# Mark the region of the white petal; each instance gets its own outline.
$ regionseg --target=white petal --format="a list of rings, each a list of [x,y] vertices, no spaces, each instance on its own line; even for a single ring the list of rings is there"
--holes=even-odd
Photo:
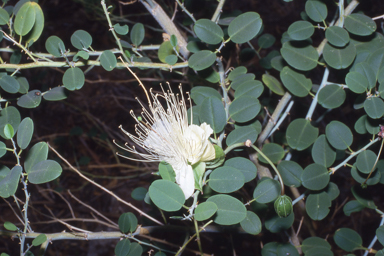
[[[180,187],[184,193],[185,197],[185,199],[187,199],[192,196],[195,189],[194,182],[195,184],[194,177],[192,166],[185,164],[182,169],[175,171],[175,172],[180,174],[178,181]]]
[[[212,143],[208,141],[208,144],[207,144],[205,149],[203,155],[202,155],[200,160],[204,162],[214,160],[216,158],[216,154],[215,149]]]

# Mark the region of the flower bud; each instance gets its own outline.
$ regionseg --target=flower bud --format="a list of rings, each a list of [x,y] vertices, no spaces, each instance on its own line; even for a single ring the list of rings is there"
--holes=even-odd
[[[275,202],[274,205],[275,210],[279,217],[286,217],[292,213],[293,208],[292,203],[292,199],[289,197],[285,195],[278,197]]]

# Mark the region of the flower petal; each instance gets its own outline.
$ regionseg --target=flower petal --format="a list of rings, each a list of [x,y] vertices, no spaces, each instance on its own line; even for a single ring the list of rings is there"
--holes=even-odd
[[[192,196],[195,188],[194,183],[195,183],[194,178],[194,176],[192,166],[185,164],[181,170],[175,170],[176,174],[178,173],[181,175],[178,177],[176,177],[176,180],[178,180],[179,185],[183,192],[184,192],[185,198],[186,199],[187,199]]]

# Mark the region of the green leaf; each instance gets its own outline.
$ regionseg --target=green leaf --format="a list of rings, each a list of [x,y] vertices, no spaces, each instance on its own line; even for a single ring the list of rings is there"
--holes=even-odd
[[[307,1],[305,5],[305,10],[307,14],[313,21],[317,22],[321,22],[325,20],[327,16],[328,12],[327,10],[327,6],[321,1],[313,0],[315,1]]]
[[[217,44],[223,41],[224,34],[221,28],[217,24],[212,21],[208,19],[200,19],[195,23],[194,28],[194,33],[195,31],[197,37],[204,42],[210,44]]]
[[[366,150],[358,154],[356,161],[356,166],[360,172],[364,173],[365,174],[369,174],[372,170],[373,172],[373,168],[375,165],[375,161],[376,163],[377,156],[373,151],[369,150]]]
[[[4,223],[4,227],[6,230],[13,231],[17,231],[18,228],[12,223],[7,221],[5,222]]]
[[[114,25],[114,29],[116,33],[122,35],[126,35],[128,33],[129,29],[128,25],[123,25],[123,26],[118,23]]]
[[[4,75],[0,77],[0,87],[5,91],[13,94],[18,92],[20,88],[20,84],[18,82],[15,78],[15,77],[10,76],[6,75]]]
[[[369,85],[369,83],[366,77],[367,76],[365,76],[358,72],[354,71],[355,72],[349,72],[346,76],[345,80],[347,85],[350,90],[356,93],[364,93],[367,89]]]
[[[303,97],[307,96],[312,87],[312,83],[311,79],[307,79],[304,75],[294,70],[287,66],[283,68],[284,69],[280,72],[280,76],[281,80],[286,88],[294,95],[299,97]]]
[[[42,97],[41,95],[41,91],[37,90],[33,90],[20,97],[17,102],[17,105],[26,108],[35,108],[40,105]]]
[[[173,182],[166,180],[156,180],[150,185],[148,193],[152,201],[156,206],[165,211],[169,212],[176,211],[180,210],[185,202],[185,197],[183,192],[179,186]]]
[[[12,125],[8,124],[7,123],[4,127],[4,134],[6,139],[10,139],[14,137],[12,136],[16,133],[15,132],[13,128]]]
[[[119,228],[122,233],[126,233],[130,232],[131,233],[135,231],[137,227],[138,223],[138,221],[136,217],[132,212],[127,212],[129,213],[125,213],[121,214],[118,220],[118,222]]]
[[[345,18],[344,25],[345,27],[350,33],[361,36],[366,36],[370,35],[376,31],[376,23],[369,17],[365,15],[358,13],[354,13],[349,15]]]
[[[22,167],[18,165],[12,168],[12,170],[6,170],[7,174],[6,175],[0,182],[0,197],[7,198],[15,194],[20,180],[20,176],[22,172]],[[3,169],[0,173],[0,176],[4,176],[1,173],[5,171]]]
[[[38,246],[42,244],[47,241],[47,236],[45,234],[41,234],[39,235],[35,238],[32,241],[32,245],[34,246]]]
[[[327,170],[324,166],[314,163],[307,166],[304,170],[301,176],[302,183],[305,188],[312,190],[320,190],[324,188],[329,184],[330,178],[329,174]]]
[[[347,228],[339,228],[335,233],[333,238],[336,244],[342,249],[348,252],[351,252],[358,248],[362,247],[362,239],[360,235],[355,231],[351,229]]]
[[[284,149],[278,144],[274,143],[267,143],[269,144],[264,144],[262,151],[266,157],[274,163],[276,163],[280,161],[284,157],[285,153]],[[259,155],[258,157],[259,161],[263,163],[268,164],[268,162],[263,156]]]
[[[273,201],[280,195],[281,191],[281,187],[279,182],[275,180],[269,178],[265,178],[259,183],[258,184],[254,191],[253,196],[255,200],[256,198],[256,202],[261,203],[269,203]]]
[[[273,35],[269,34],[262,34],[258,39],[258,44],[261,49],[264,49],[269,48],[275,43],[276,39]]]
[[[298,256],[300,255],[297,250],[296,247],[289,243],[285,243],[287,244],[280,244],[277,249],[277,255],[285,255],[294,256]]]
[[[356,200],[353,200],[346,203],[343,208],[343,211],[346,216],[350,216],[352,212],[358,212],[365,208],[364,205],[363,205]]]
[[[291,122],[288,127],[286,132],[286,136],[288,145],[294,149],[301,151],[307,148],[313,143],[314,143],[317,138],[319,133],[318,129],[314,127],[311,125],[309,120],[298,118]]]
[[[199,204],[194,212],[195,214],[194,218],[198,221],[202,221],[206,220],[210,218],[216,213],[218,209],[217,205],[213,202],[204,202],[200,204]]]
[[[23,38],[24,40],[29,46],[33,43],[37,41],[40,37],[42,33],[44,26],[44,15],[42,10],[38,4],[34,2],[31,2],[32,7],[34,8],[35,16],[35,22],[30,32]]]
[[[76,89],[81,89],[85,82],[85,77],[83,72],[80,68],[76,67],[72,68],[70,68],[66,70],[62,79],[63,83],[63,84],[68,90],[72,91]]]
[[[319,56],[317,50],[312,46],[306,42],[298,42],[291,41],[284,43],[281,49],[281,54],[285,61],[290,65],[298,70],[307,71],[314,69],[317,65]]]
[[[251,120],[255,117],[256,117],[260,110],[262,108],[258,99],[251,96],[243,96],[238,98],[237,98],[233,101],[229,107],[229,113],[231,118],[237,122],[246,122]]]
[[[272,64],[271,62],[274,57],[279,56],[280,56],[280,52],[276,50],[272,50],[274,51],[269,52],[265,58],[260,59],[259,63],[262,67],[266,69],[270,69],[272,68]],[[248,54],[247,54],[247,56],[252,56]]]
[[[49,182],[55,179],[61,175],[62,169],[60,165],[56,161],[52,160],[45,160],[39,162],[32,166],[28,173],[28,180],[33,184],[41,184]]]
[[[207,97],[209,98],[204,99],[200,106],[200,112],[199,114],[200,122],[203,123],[205,122],[211,126],[215,133],[217,133],[221,132],[224,128],[226,124],[226,116],[224,107],[221,100],[211,97]]]
[[[283,231],[291,227],[294,221],[294,213],[292,213],[287,217],[279,217],[278,215],[274,215],[265,221],[265,228],[273,233],[278,233]]]
[[[331,250],[331,245],[324,239],[317,237],[308,237],[310,238],[306,238],[302,243],[301,247],[304,254],[307,255],[307,253],[309,251],[314,249],[319,251],[326,250]],[[312,255],[310,254],[308,254],[308,255]]]
[[[328,214],[330,210],[329,207],[331,207],[331,201],[327,193],[325,192],[320,192],[322,193],[311,194],[307,197],[306,202],[306,211],[309,216],[312,220],[321,220],[325,218]]]
[[[224,166],[232,167],[242,172],[244,179],[245,182],[248,182],[256,178],[257,170],[256,166],[254,163],[247,159],[242,157],[235,157],[225,161]]]
[[[145,197],[147,193],[148,192],[146,188],[142,187],[138,187],[136,188],[132,191],[131,196],[134,200],[140,201],[144,200]]]
[[[0,25],[4,25],[8,23],[10,18],[10,17],[8,13],[5,9],[1,8],[0,9]]]
[[[174,170],[173,169],[171,165],[166,162],[163,161],[159,163],[159,167],[158,167],[160,175],[162,178],[162,179],[171,181],[172,182],[176,182],[176,178],[175,180],[176,175]]]
[[[117,61],[115,55],[110,50],[106,50],[101,54],[100,59],[101,66],[107,71],[111,71],[116,67],[117,63]]]
[[[230,132],[226,139],[226,142],[227,146],[234,145],[232,144],[238,143],[245,142],[248,140],[250,140],[252,144],[256,141],[258,134],[255,128],[251,126],[246,126],[248,127],[239,127],[234,130]]]
[[[216,60],[216,55],[215,53],[208,50],[202,50],[190,56],[188,63],[188,66],[196,71],[199,71],[207,68],[211,66]]]
[[[261,233],[262,229],[262,224],[259,217],[253,212],[249,211],[248,210],[245,219],[240,222],[241,227],[245,230],[244,231],[250,234],[255,235]]]
[[[90,34],[86,31],[82,30],[77,30],[72,34],[71,39],[70,38],[72,44],[76,49],[81,50],[89,48],[92,43],[92,38]]]
[[[178,42],[177,41],[177,37],[175,35],[171,35],[170,40],[169,40],[172,46],[173,47],[177,47]]]
[[[309,38],[313,35],[314,31],[314,27],[310,22],[306,21],[296,21],[290,25],[287,32],[291,39],[296,40],[304,40]]]
[[[346,94],[343,88],[342,87],[335,84],[329,84],[327,85],[321,89],[318,95],[318,101],[322,106],[323,107],[328,109],[332,109],[340,107],[344,102],[346,98]]]
[[[131,244],[131,247],[128,254],[126,255],[129,256],[142,256],[143,250],[142,246],[138,243],[135,242]]]
[[[220,100],[222,99],[222,98],[219,92],[216,90],[210,87],[202,86],[196,86],[195,88],[194,86],[190,92],[190,96],[194,103],[198,105],[202,104],[205,98],[209,97],[216,98]]]
[[[28,92],[29,88],[29,84],[26,78],[24,77],[17,77],[16,79],[20,86],[19,90],[18,91],[19,93],[26,94]]]
[[[5,155],[7,151],[6,146],[4,143],[0,141],[0,158]]]
[[[228,78],[231,82],[232,81],[237,77],[239,76],[247,73],[247,68],[243,66],[240,66],[236,68],[229,73]]]
[[[26,159],[24,163],[24,166],[26,173],[29,173],[33,166],[39,162],[47,160],[48,154],[48,147],[47,143],[43,142],[38,142],[40,143],[36,143],[29,151],[27,155]]]
[[[174,54],[174,49],[170,42],[171,41],[164,41],[160,46],[158,52],[158,57],[161,62],[166,63],[166,60],[165,60],[167,56]]]
[[[21,117],[19,112],[15,107],[11,106],[8,107],[3,109],[2,109],[0,114],[0,136],[6,139],[4,132],[4,128],[6,124],[10,124],[13,127],[14,131],[15,132],[16,132],[18,128],[21,121]],[[12,136],[13,137],[14,133]]]
[[[356,51],[355,46],[351,43],[350,43],[344,47],[341,48],[332,46],[331,44],[327,43],[324,48],[323,53],[324,60],[325,60],[327,64],[333,68],[338,69],[344,69],[351,65],[353,62],[356,56]]]
[[[376,235],[379,241],[383,246],[384,244],[384,226],[380,226],[380,227],[376,229]]]
[[[28,34],[31,30],[35,22],[36,15],[34,7],[32,2],[27,2],[22,5],[22,6],[17,13],[16,16],[14,23],[14,29],[17,34],[21,36]]]
[[[377,134],[379,132],[380,128],[380,120],[378,119],[372,119],[367,116],[366,120],[365,121],[365,127],[368,132],[368,133],[373,134]]]
[[[167,56],[166,55],[165,61],[167,64],[172,65],[176,64],[177,63],[178,57],[176,55],[172,54]]]
[[[144,39],[145,33],[144,25],[141,23],[136,23],[132,28],[130,35],[130,38],[133,44],[137,47],[142,43]]]
[[[303,170],[301,166],[295,162],[293,161],[281,161],[277,167],[282,177],[283,181],[286,186],[295,187],[300,187],[301,185],[301,177]]]
[[[28,117],[23,119],[19,126],[17,136],[17,143],[20,148],[24,150],[29,144],[31,140],[33,133],[34,129],[34,125],[32,119]]]
[[[241,171],[239,171],[236,169],[232,167],[226,166],[221,167],[217,168],[210,174],[209,179],[209,185],[212,189],[213,190],[220,193],[230,193],[239,190],[244,184],[244,176]]]
[[[67,98],[64,87],[56,87],[48,91],[44,94],[43,93],[43,97],[45,100],[52,101],[56,101],[60,100],[65,99]]]
[[[116,255],[117,256],[127,256],[131,248],[131,244],[129,240],[130,239],[122,239],[124,240],[120,240],[117,244],[114,251]]]
[[[371,52],[366,61],[370,66],[376,75],[376,77],[379,77],[380,73],[380,71],[384,66],[384,47],[382,47],[372,52],[372,50],[369,52]]]
[[[284,67],[285,66],[285,62],[280,54],[279,56],[277,56],[271,59],[271,64],[272,68],[273,68],[278,71],[281,72],[281,71]]]
[[[368,81],[368,88],[370,88],[370,89],[375,87],[377,79],[376,80],[376,75],[372,68],[371,67],[367,62],[363,62],[356,64],[354,67],[355,71],[363,75]]]
[[[350,38],[348,32],[344,29],[340,27],[336,26],[330,26],[332,27],[328,27],[325,32],[325,36],[329,43],[337,47],[344,47],[348,42],[349,44]]]
[[[50,36],[46,41],[45,46],[46,50],[55,57],[61,57],[62,55],[61,51],[63,50],[65,51],[65,47],[63,42],[59,37],[55,36]],[[63,47],[64,49],[62,49]]]
[[[232,42],[239,44],[241,44],[251,40],[258,34],[260,30],[262,25],[262,21],[259,14],[255,12],[247,12],[240,15],[231,21],[228,27],[228,34]]]
[[[255,75],[253,74],[244,74],[237,76],[232,82],[230,86],[233,90],[237,90],[238,88],[251,81],[254,81],[255,77]]]
[[[263,74],[262,76],[262,80],[263,82],[270,90],[278,95],[284,95],[285,92],[283,87],[281,83],[274,77],[271,75],[267,74]]]
[[[371,209],[376,209],[377,207],[374,203],[372,197],[367,190],[362,188],[361,186],[356,184],[351,188],[352,193],[358,202],[364,206]]]
[[[358,171],[356,166],[355,163],[351,169],[351,175],[355,181],[360,183],[361,184],[365,183],[366,185],[371,186],[376,184],[380,182],[381,178],[381,172],[375,169],[369,179],[367,179],[368,175]]]
[[[356,122],[354,126],[355,129],[357,133],[362,134],[366,134],[368,132],[365,126],[366,121],[367,119],[367,115],[364,115],[360,117]]]
[[[228,195],[215,195],[208,198],[206,202],[212,202],[217,205],[218,209],[214,218],[214,222],[220,225],[233,225],[239,223],[245,219],[247,210],[242,202],[235,198]]]
[[[78,53],[77,52],[73,58],[73,61],[76,62],[79,60],[79,57],[83,59],[84,60],[88,60],[89,58],[89,53],[85,51],[81,50]]]
[[[348,127],[344,124],[338,121],[333,121],[327,125],[326,130],[326,136],[328,140],[329,143],[335,148],[340,150],[344,150],[348,148],[352,143],[353,141],[353,137],[352,133]]]
[[[381,118],[384,114],[384,103],[382,99],[377,97],[370,97],[366,99],[364,103],[364,109],[370,118],[376,119]]]
[[[312,157],[315,163],[322,165],[328,168],[329,167],[333,164],[336,158],[336,152],[330,145],[326,139],[326,135],[322,134],[317,139],[314,144],[312,148]]]
[[[235,92],[235,98],[238,98],[242,96],[251,96],[257,98],[261,95],[264,90],[264,86],[263,85],[260,81],[256,80],[250,80],[243,83],[239,86],[237,88]]]

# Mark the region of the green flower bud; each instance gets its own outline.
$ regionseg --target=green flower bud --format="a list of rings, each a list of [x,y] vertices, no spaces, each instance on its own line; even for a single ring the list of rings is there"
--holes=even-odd
[[[285,195],[278,197],[275,202],[274,205],[275,210],[279,217],[286,217],[292,213],[293,208],[292,203],[292,199],[289,197]]]

